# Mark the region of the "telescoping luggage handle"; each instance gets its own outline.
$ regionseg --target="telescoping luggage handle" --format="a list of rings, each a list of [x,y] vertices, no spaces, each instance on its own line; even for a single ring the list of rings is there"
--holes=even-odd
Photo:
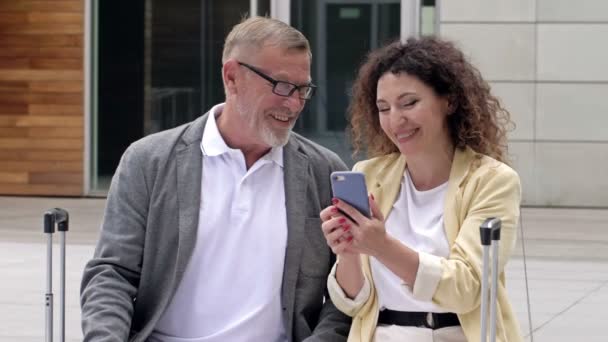
[[[499,245],[500,240],[501,220],[498,218],[489,218],[484,221],[480,227],[480,236],[483,249],[482,281],[481,300],[481,341],[486,342],[488,337],[487,333],[488,317],[488,299],[490,302],[490,342],[496,342],[497,293],[498,273]],[[490,293],[490,297],[488,298],[488,285],[490,272],[489,268],[490,264],[490,245],[492,256],[492,268],[491,273],[492,277]]]
[[[45,317],[46,319],[45,342],[53,342],[53,303],[52,280],[52,251],[53,247],[52,237],[55,231],[55,225],[57,225],[57,230],[60,234],[60,318],[59,326],[60,328],[60,341],[65,342],[65,249],[66,241],[65,239],[69,224],[69,216],[66,210],[59,208],[54,208],[46,211],[44,215],[44,232],[47,236],[47,270],[46,283],[45,306]]]

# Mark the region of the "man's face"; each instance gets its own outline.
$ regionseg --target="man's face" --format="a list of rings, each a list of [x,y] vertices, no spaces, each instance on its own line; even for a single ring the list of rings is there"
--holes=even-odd
[[[243,120],[245,133],[252,138],[254,143],[272,147],[284,146],[287,142],[291,131],[299,115],[304,107],[306,100],[301,99],[298,91],[287,97],[273,93],[273,84],[249,68],[241,65],[239,72],[244,73],[245,82],[240,84],[236,101],[236,108]],[[242,58],[242,62],[247,64],[274,80],[287,82],[297,85],[306,85],[310,83],[310,59],[307,52],[291,51],[272,46],[267,46],[258,51],[254,56]]]

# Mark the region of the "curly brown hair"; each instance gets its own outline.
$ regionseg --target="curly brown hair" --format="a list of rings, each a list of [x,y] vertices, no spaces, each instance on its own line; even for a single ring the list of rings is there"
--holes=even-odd
[[[417,78],[435,91],[436,95],[448,97],[453,112],[447,119],[452,141],[455,147],[462,149],[468,146],[477,152],[487,155],[503,162],[507,160],[507,152],[506,131],[513,125],[509,113],[491,93],[489,84],[483,79],[478,69],[473,66],[453,43],[436,37],[409,38],[405,44],[397,41],[369,53],[359,71],[353,87],[352,101],[349,107],[349,122],[352,140],[356,154],[365,149],[369,158],[400,151],[381,129],[376,101],[378,79],[387,72],[395,74],[406,73]]]

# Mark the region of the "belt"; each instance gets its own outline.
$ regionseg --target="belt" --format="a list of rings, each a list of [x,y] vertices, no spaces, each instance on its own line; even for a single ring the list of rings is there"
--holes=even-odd
[[[379,312],[378,324],[393,325],[406,326],[423,327],[435,330],[441,328],[460,325],[457,315],[453,313],[440,313],[418,312],[408,312],[389,310],[386,309]]]

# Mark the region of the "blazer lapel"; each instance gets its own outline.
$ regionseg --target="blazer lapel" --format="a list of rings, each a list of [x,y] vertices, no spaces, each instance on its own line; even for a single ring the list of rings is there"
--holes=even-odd
[[[284,183],[285,191],[288,235],[285,256],[282,289],[282,300],[286,325],[286,331],[292,331],[296,284],[299,272],[300,264],[300,259],[305,236],[304,227],[304,223],[306,215],[306,196],[308,176],[308,158],[299,151],[297,144],[294,139],[290,139],[288,143],[284,148]]]
[[[449,245],[453,245],[458,234],[458,230],[461,224],[459,205],[459,198],[457,195],[459,189],[466,179],[468,174],[471,159],[475,156],[475,152],[468,147],[463,150],[457,148],[454,154],[452,166],[450,171],[448,187],[445,198],[444,209],[444,226]]]
[[[208,114],[194,121],[190,128],[185,132],[181,142],[176,148],[177,188],[177,202],[179,217],[179,227],[178,250],[176,269],[176,279],[175,286],[180,283],[182,276],[190,258],[196,242],[199,214],[199,210],[201,202],[202,158],[202,152],[200,148],[200,144]]]
[[[368,192],[369,190],[378,202],[377,204],[385,219],[387,218],[393,205],[395,202],[400,191],[401,180],[402,180],[406,165],[406,157],[399,153],[394,155],[397,161],[388,163],[388,166],[382,169],[374,179],[370,179],[368,186]]]

